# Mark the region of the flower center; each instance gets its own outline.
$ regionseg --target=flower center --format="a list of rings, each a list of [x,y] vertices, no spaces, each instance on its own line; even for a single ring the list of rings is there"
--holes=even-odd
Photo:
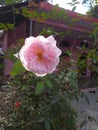
[[[38,60],[42,61],[43,54],[41,50],[40,49],[37,53]]]

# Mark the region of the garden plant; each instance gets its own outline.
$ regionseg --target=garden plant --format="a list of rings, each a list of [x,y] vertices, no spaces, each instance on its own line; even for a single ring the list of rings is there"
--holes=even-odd
[[[38,36],[31,36],[24,39],[20,39],[10,54],[10,58],[13,62],[13,67],[11,73],[10,71],[10,76],[9,85],[16,87],[17,96],[14,101],[12,106],[10,106],[9,115],[7,119],[1,125],[0,130],[77,130],[76,120],[77,116],[77,112],[71,103],[73,99],[77,99],[79,93],[78,86],[78,71],[72,66],[76,66],[75,65],[72,59],[61,56],[62,52],[57,45],[57,42],[55,38],[55,34],[59,34],[61,38],[67,34],[62,31],[62,34],[50,29],[43,29]],[[64,9],[57,15],[56,9],[58,9],[56,5],[53,11],[52,10],[52,15],[43,12],[40,14],[33,10],[33,14],[26,8],[21,11],[22,15],[28,18],[35,18],[40,21],[41,20],[46,20],[51,17],[56,16],[53,18],[57,19],[57,17],[61,18],[64,14]],[[96,46],[89,52],[88,57],[93,59],[94,63],[98,61],[98,56],[96,50]],[[1,27],[6,30],[13,29],[13,25],[7,24],[5,26],[2,22]],[[96,28],[92,35],[96,34],[97,29]],[[93,71],[95,67],[89,66]],[[73,55],[69,52],[66,52],[70,55]],[[20,13],[17,9],[16,13]],[[66,19],[67,15],[63,18]],[[6,58],[6,53],[5,56]]]

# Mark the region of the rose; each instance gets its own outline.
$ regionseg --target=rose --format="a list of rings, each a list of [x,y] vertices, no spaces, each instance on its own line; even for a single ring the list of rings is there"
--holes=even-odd
[[[45,76],[46,74],[50,74],[54,71],[55,71],[57,64],[58,66],[59,60],[59,56],[61,55],[61,51],[56,45],[56,41],[53,36],[50,36],[46,38],[43,36],[39,36],[35,37],[31,36],[28,38],[26,38],[25,43],[21,49],[20,50],[18,54],[19,54],[19,57],[22,64],[25,68],[27,70],[34,73],[37,76]]]

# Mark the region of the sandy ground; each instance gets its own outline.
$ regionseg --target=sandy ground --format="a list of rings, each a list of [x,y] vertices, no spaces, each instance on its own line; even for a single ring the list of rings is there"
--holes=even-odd
[[[78,118],[77,120],[78,130],[98,130],[98,88],[88,88],[81,90],[83,96],[79,97],[79,100],[78,101],[74,100],[72,103],[72,104],[76,109],[78,112]]]

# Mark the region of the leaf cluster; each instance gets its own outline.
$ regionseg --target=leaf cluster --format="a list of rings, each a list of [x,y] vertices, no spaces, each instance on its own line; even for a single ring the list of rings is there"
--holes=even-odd
[[[77,80],[77,75],[75,71],[70,71],[68,67],[70,63],[67,62],[64,68],[64,64],[61,64],[57,67],[59,67],[58,71],[56,71],[52,74],[41,78],[40,77],[36,77],[33,73],[26,71],[23,69],[21,63],[18,61],[16,61],[13,68],[11,81],[11,85],[14,85],[18,90],[19,98],[21,99],[19,108],[14,107],[12,111],[6,127],[6,129],[10,128],[12,130],[19,130],[19,129],[23,130],[28,129],[28,130],[32,129],[37,130],[68,130],[76,130],[76,117],[77,115],[75,109],[71,106],[71,102],[73,98],[76,98],[78,93]]]

